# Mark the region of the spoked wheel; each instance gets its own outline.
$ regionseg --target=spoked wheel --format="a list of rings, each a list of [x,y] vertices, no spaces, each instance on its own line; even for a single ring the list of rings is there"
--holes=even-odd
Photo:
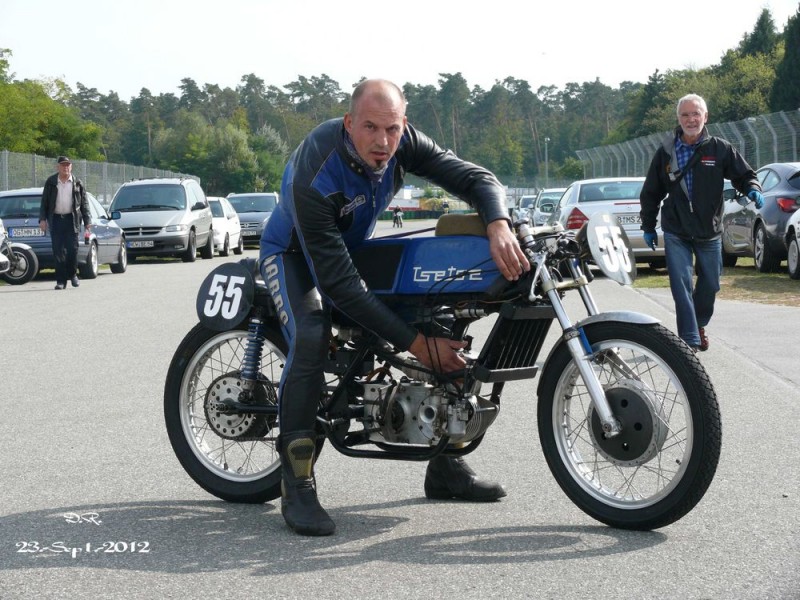
[[[275,444],[278,434],[277,417],[273,415],[233,413],[228,407],[230,403],[239,401],[242,384],[239,373],[247,344],[247,332],[244,328],[218,333],[197,324],[184,339],[174,355],[167,376],[164,397],[165,421],[172,447],[185,470],[206,491],[227,501],[246,503],[262,503],[280,496],[281,473],[279,456]],[[285,360],[285,343],[278,328],[268,328],[261,360],[261,376],[253,395],[252,402],[257,405],[277,405],[277,391]]]
[[[8,257],[11,261],[11,266],[10,270],[0,275],[1,278],[12,285],[22,285],[32,280],[38,272],[39,265],[37,256],[31,248],[11,247],[10,251],[12,255]]]
[[[561,487],[574,503],[592,517],[611,526],[628,529],[648,530],[666,526],[688,513],[703,497],[715,474],[721,447],[721,421],[715,392],[705,370],[689,348],[663,326],[607,322],[591,324],[584,329],[594,352],[593,367],[604,389],[612,411],[623,428],[616,437],[606,438],[593,402],[570,353],[563,343],[555,350],[548,363],[539,387],[538,422],[542,448],[551,471]]]

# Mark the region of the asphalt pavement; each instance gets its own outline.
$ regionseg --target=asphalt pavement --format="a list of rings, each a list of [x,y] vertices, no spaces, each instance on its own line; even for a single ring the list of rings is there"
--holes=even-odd
[[[143,261],[132,264],[124,275],[104,272],[79,288],[55,292],[52,279],[38,279],[23,286],[0,286],[0,323],[3,420],[0,429],[0,599],[50,598],[315,598],[482,599],[495,598],[705,600],[800,599],[800,395],[797,369],[791,364],[800,318],[800,308],[721,301],[709,330],[712,348],[699,356],[714,385],[722,413],[723,447],[717,474],[702,502],[680,521],[654,532],[619,531],[595,522],[572,505],[547,470],[538,439],[534,382],[510,382],[504,392],[500,415],[469,462],[476,470],[504,482],[510,495],[493,504],[427,501],[423,494],[424,464],[345,458],[326,445],[317,465],[319,494],[338,526],[329,538],[302,538],[285,528],[278,503],[235,505],[221,502],[200,489],[182,470],[170,447],[163,424],[163,383],[175,347],[196,322],[194,292],[211,268],[230,258],[192,263]],[[667,290],[638,291],[598,277],[591,289],[601,309],[649,313],[674,330],[674,312]],[[547,353],[556,335],[553,327],[542,353]],[[568,309],[580,317],[578,303],[570,299]]]

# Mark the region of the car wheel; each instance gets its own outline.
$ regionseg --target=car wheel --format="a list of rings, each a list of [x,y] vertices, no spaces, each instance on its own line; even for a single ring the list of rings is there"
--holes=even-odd
[[[118,252],[117,261],[111,264],[110,268],[113,273],[117,274],[125,272],[127,268],[128,260],[126,247],[124,238],[123,240],[122,238]]]
[[[243,238],[240,233],[238,244],[236,248],[235,247],[234,252],[236,255],[240,255],[243,253],[244,249],[244,245]]]
[[[754,257],[756,269],[762,273],[767,273],[776,271],[780,264],[780,261],[770,246],[767,238],[767,234],[763,224],[758,224],[754,238]]]
[[[226,257],[229,255],[230,251],[230,241],[229,236],[227,233],[224,240],[223,246],[219,253],[220,255],[221,256]]]
[[[98,257],[96,244],[92,242],[89,247],[89,251],[85,263],[79,265],[79,270],[82,278],[87,279],[93,279],[97,277],[98,273]]]
[[[201,251],[201,257],[204,259],[212,259],[214,256],[214,237],[213,230],[209,230],[207,240],[205,245]]]
[[[190,230],[187,243],[187,247],[182,257],[182,262],[194,262],[196,259],[196,254],[197,250],[196,245],[196,235],[194,230]]]
[[[792,279],[796,280],[800,279],[800,246],[796,238],[790,242],[788,249],[788,256],[787,258],[789,275]]]

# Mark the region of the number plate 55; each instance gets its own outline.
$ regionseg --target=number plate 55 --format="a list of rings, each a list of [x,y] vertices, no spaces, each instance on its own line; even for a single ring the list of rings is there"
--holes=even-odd
[[[210,272],[201,285],[197,295],[196,308],[200,322],[205,326],[216,331],[225,331],[236,327],[248,314],[253,303],[255,285],[252,273],[243,265],[238,263],[226,263],[216,268]]]
[[[619,224],[615,216],[607,213],[595,213],[586,224],[586,237],[595,263],[607,277],[623,285],[631,285],[636,277],[636,264],[629,240],[624,230]]]

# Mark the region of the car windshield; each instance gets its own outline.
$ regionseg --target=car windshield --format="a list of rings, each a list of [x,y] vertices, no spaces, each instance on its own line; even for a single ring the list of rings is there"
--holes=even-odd
[[[124,186],[119,189],[112,203],[112,210],[126,211],[149,210],[186,210],[186,197],[183,187],[178,184],[162,184],[160,185],[138,185]]]
[[[41,199],[39,195],[17,195],[15,196],[7,196],[0,198],[0,218],[38,218]]]
[[[581,187],[579,202],[607,201],[638,199],[644,182],[622,182],[586,184]]]
[[[229,196],[228,199],[231,204],[238,213],[251,212],[274,212],[278,200],[274,194],[248,194],[236,196],[238,195]]]
[[[557,201],[562,197],[563,192],[547,192],[549,193],[544,193],[540,196],[539,201],[540,203],[544,201]]]

